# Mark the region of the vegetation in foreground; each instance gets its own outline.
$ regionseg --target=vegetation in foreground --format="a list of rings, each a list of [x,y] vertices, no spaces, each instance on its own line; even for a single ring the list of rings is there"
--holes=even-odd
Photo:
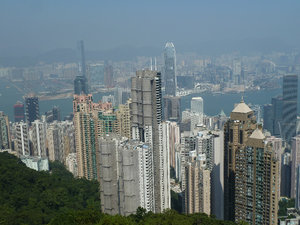
[[[145,209],[139,208],[136,214],[125,217],[119,215],[111,216],[100,212],[99,183],[95,181],[89,181],[85,179],[76,179],[66,170],[62,164],[55,162],[50,164],[51,172],[38,172],[28,168],[16,157],[7,153],[0,153],[0,224],[11,225],[17,225],[21,224],[36,225],[46,224],[57,225],[90,225],[94,224],[98,225],[111,224],[119,225],[134,224],[145,225],[149,224],[171,225],[188,224],[198,225],[202,224],[209,225],[234,225],[235,223],[228,221],[221,221],[209,216],[205,214],[193,214],[189,215],[181,214],[173,210],[168,210],[163,213],[157,214],[150,212],[146,213]]]

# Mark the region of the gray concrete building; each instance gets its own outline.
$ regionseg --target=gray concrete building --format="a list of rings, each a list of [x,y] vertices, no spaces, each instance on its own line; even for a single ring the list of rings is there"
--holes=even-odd
[[[165,166],[167,162],[166,163],[163,157],[164,153],[162,141],[162,106],[161,83],[161,75],[158,71],[145,70],[136,72],[136,77],[132,77],[131,84],[131,96],[132,100],[131,109],[131,116],[132,138],[143,142],[153,149],[153,169],[154,185],[155,213],[161,212],[165,209],[171,206],[163,199],[168,199],[170,194],[164,187],[163,182],[161,182],[168,173],[165,168],[170,166]]]
[[[141,142],[126,139],[113,134],[99,138],[100,170],[100,188],[101,206],[102,212],[107,213],[112,215],[119,214],[127,216],[136,212],[137,207],[142,207],[149,211],[154,211],[154,187],[153,178],[152,149],[147,145]]]

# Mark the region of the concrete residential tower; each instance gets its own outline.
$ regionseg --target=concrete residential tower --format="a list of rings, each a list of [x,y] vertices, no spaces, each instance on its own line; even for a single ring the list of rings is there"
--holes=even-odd
[[[169,173],[169,162],[164,162],[164,152],[162,142],[162,109],[161,80],[161,75],[158,71],[145,70],[141,71],[137,71],[136,76],[131,79],[131,87],[132,107],[131,116],[132,138],[144,142],[149,145],[149,147],[153,149],[153,163],[154,189],[155,213],[161,212],[165,209],[170,207],[170,201],[165,200],[170,198],[170,192],[164,188],[165,186],[162,181]],[[167,171],[163,168],[168,168]]]

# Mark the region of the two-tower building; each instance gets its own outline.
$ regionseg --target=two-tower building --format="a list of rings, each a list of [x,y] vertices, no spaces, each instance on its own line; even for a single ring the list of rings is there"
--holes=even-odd
[[[230,118],[226,123],[224,127],[224,216],[226,220],[238,221],[245,221],[251,224],[277,224],[278,198],[278,184],[279,180],[278,173],[279,172],[278,163],[272,144],[267,142],[265,137],[258,125],[256,123],[256,119],[252,110],[242,100],[234,109],[231,113]]]

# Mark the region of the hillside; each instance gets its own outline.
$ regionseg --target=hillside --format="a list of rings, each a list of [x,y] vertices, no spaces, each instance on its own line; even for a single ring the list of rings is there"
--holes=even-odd
[[[225,221],[220,221],[208,216],[204,214],[196,214],[188,215],[180,214],[173,210],[168,210],[162,214],[147,213],[141,208],[137,209],[137,214],[126,217],[117,215],[113,216],[100,213],[99,184],[95,181],[89,181],[85,179],[76,179],[59,163],[51,163],[51,172],[38,172],[28,168],[16,157],[7,153],[0,153],[0,224],[11,225],[23,224],[34,225],[46,224],[57,225],[72,225],[113,224],[118,225],[132,224],[147,225],[154,224],[167,225],[188,224],[223,225],[233,225],[236,223]]]
[[[38,172],[28,168],[16,157],[7,153],[0,153],[0,224],[28,224],[32,225],[37,224],[47,224],[53,218],[60,213],[66,212],[70,210],[76,210],[91,209],[100,210],[100,202],[98,189],[99,185],[96,181],[91,182],[85,179],[75,179],[72,174],[65,169],[63,165],[55,162],[50,164],[52,170],[51,173],[47,172]]]

